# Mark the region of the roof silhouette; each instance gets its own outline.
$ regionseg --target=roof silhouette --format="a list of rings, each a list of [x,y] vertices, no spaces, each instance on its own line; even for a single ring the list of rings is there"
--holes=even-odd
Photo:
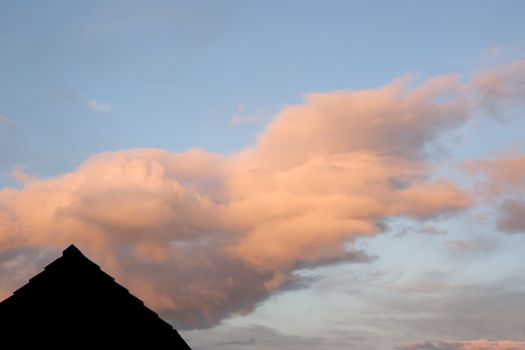
[[[30,279],[28,283],[17,290],[0,304],[0,348],[4,344],[18,344],[21,349],[25,345],[48,345],[54,348],[66,347],[71,348],[94,346],[105,348],[105,344],[121,348],[142,346],[151,349],[160,348],[182,350],[192,350],[173,327],[144,305],[142,301],[129,293],[127,289],[115,282],[113,278],[101,270],[99,266],[84,256],[75,246],[71,245],[63,251],[63,255],[49,264],[43,271]]]

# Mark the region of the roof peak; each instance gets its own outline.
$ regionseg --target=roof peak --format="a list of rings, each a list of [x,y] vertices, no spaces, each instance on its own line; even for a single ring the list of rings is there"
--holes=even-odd
[[[191,350],[173,327],[162,319],[139,299],[99,268],[99,266],[84,256],[76,246],[70,245],[63,251],[63,255],[52,262],[0,304],[0,331],[3,343],[17,341],[31,346],[35,341],[47,345],[57,345],[55,339],[62,334],[69,334],[76,338],[83,339],[84,343],[94,345],[102,343],[120,344],[123,349],[135,344],[150,344],[150,348],[162,348],[162,345],[170,344],[173,349],[182,350]],[[20,340],[17,336],[21,332],[35,336]],[[130,332],[134,335],[132,340],[129,336]]]
[[[63,256],[80,256],[84,257],[84,255],[82,253],[75,245],[71,244],[70,246],[66,248],[63,252]]]

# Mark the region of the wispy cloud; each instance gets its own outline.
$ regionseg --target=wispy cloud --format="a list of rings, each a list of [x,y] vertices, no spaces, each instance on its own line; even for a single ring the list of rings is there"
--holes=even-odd
[[[461,341],[432,341],[416,343],[408,343],[395,349],[399,350],[525,350],[525,342],[508,340],[494,341],[479,339],[481,340]]]
[[[15,180],[22,184],[26,184],[35,179],[33,177],[26,173],[26,166],[23,164],[16,164],[13,169],[10,175]]]
[[[88,100],[85,102],[85,106],[90,109],[97,112],[102,113],[109,113],[113,110],[112,109],[111,105],[107,104],[103,104],[94,100]]]
[[[398,280],[394,285],[386,286],[388,290],[383,293],[376,293],[368,298],[362,323],[376,324],[381,329],[395,328],[397,333],[407,336],[417,336],[417,341],[424,339],[478,339],[485,337],[504,340],[509,339],[517,340],[522,336],[523,302],[525,295],[525,282],[521,277],[522,273],[509,274],[500,280],[480,283],[469,283],[462,278],[457,280],[458,274],[451,271],[436,274],[413,280]],[[398,347],[404,350],[422,350],[427,348],[410,345],[414,347]]]
[[[257,342],[256,341],[255,337],[252,336],[250,339],[246,340],[236,340],[222,341],[217,343],[217,345],[224,346],[232,346],[230,345],[239,346],[246,346],[253,345]]]
[[[521,61],[516,61],[510,64],[501,66],[496,69],[480,72],[471,82],[470,87],[477,96],[476,102],[479,106],[484,108],[492,114],[497,115],[499,110],[509,108],[519,102],[523,103],[525,95],[525,64]]]
[[[484,199],[496,203],[501,202],[498,208],[498,218],[495,225],[499,231],[511,234],[525,233],[525,203],[522,198],[525,196],[525,155],[517,154],[507,155],[501,158],[467,162],[464,166],[465,170],[473,176],[478,178],[476,182],[478,195]]]
[[[57,96],[61,102],[63,102],[91,110],[98,113],[112,113],[112,107],[110,104],[102,103],[96,100],[92,99],[88,99],[81,96],[77,94],[73,91],[69,89],[65,89],[58,91]]]
[[[467,240],[463,239],[459,239],[447,240],[445,243],[449,249],[450,253],[456,257],[463,258],[481,256],[479,255],[486,257],[493,253],[497,250],[498,246],[498,242],[481,235]]]
[[[10,124],[12,123],[11,119],[6,116],[7,115],[0,114],[0,124]]]
[[[497,227],[500,231],[508,233],[525,233],[525,201],[521,200],[513,199],[505,199],[500,208],[500,216],[497,222]]]
[[[221,326],[211,329],[203,331],[199,330],[184,332],[185,336],[189,337],[192,348],[196,346],[200,348],[211,349],[250,349],[254,350],[277,349],[287,350],[298,349],[310,349],[319,350],[328,348],[325,340],[314,336],[309,337],[283,333],[280,330],[259,325],[252,325],[244,327],[227,327]]]
[[[233,116],[231,120],[231,125],[234,127],[243,124],[256,124],[270,121],[275,116],[271,114],[262,110],[257,110],[251,113],[246,113],[244,106],[239,106],[236,113]]]

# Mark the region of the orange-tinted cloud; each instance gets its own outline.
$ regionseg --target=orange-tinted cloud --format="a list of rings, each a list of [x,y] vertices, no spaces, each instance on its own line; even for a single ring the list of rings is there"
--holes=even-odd
[[[479,188],[484,195],[495,197],[512,193],[516,194],[521,193],[525,193],[525,155],[517,155],[513,156],[508,156],[498,159],[474,161],[466,163],[464,169],[472,175],[481,175],[485,177],[484,181]]]
[[[508,340],[494,341],[479,339],[481,340],[461,341],[456,342],[452,341],[439,341],[415,343],[408,343],[402,346],[395,348],[399,350],[525,350],[525,342]]]
[[[522,199],[525,194],[525,155],[515,155],[498,159],[477,161],[467,163],[465,167],[468,172],[473,175],[480,175],[483,177],[478,183],[478,192],[484,197],[495,202],[501,199],[501,203],[498,208],[498,218],[495,226],[501,231],[508,233],[525,233],[525,203]]]
[[[432,79],[418,86],[411,86],[405,78],[376,90],[339,92],[308,95],[304,104],[284,108],[250,147],[227,157],[195,150],[177,154],[155,149],[137,149],[96,154],[74,171],[54,178],[41,180],[29,177],[18,171],[18,177],[25,179],[20,189],[11,188],[0,191],[0,263],[9,264],[21,254],[26,254],[31,262],[44,249],[60,249],[73,242],[152,306],[185,327],[210,327],[233,313],[247,313],[275,291],[301,284],[300,277],[293,273],[297,268],[343,261],[367,261],[366,255],[351,246],[356,239],[379,234],[384,230],[384,220],[394,217],[407,217],[422,220],[463,210],[472,204],[469,193],[448,180],[431,178],[431,166],[424,157],[424,150],[443,132],[460,126],[474,115],[470,92],[454,75]]]
[[[470,88],[475,95],[475,101],[477,105],[486,109],[492,113],[497,113],[499,109],[512,107],[517,102],[522,103],[525,96],[525,61],[519,60],[509,64],[505,65],[496,69],[481,72],[474,78],[470,84]]]
[[[500,208],[500,216],[497,222],[497,228],[503,232],[512,233],[525,233],[525,201],[521,200],[509,199],[505,199]]]

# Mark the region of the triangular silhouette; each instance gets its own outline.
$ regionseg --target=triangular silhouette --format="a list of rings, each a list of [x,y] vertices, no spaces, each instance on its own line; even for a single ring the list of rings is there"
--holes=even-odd
[[[41,348],[71,348],[98,347],[105,348],[109,345],[119,348],[135,348],[139,347],[151,349],[160,348],[182,350],[191,350],[184,340],[171,325],[159,318],[157,314],[145,306],[142,301],[129,293],[127,289],[115,282],[113,278],[101,270],[99,266],[88,259],[72,244],[63,251],[63,255],[45,267],[44,271],[31,278],[27,284],[15,291],[13,295],[0,303],[0,347],[5,348],[4,344],[17,344],[16,348],[26,348],[25,346],[37,345]]]

